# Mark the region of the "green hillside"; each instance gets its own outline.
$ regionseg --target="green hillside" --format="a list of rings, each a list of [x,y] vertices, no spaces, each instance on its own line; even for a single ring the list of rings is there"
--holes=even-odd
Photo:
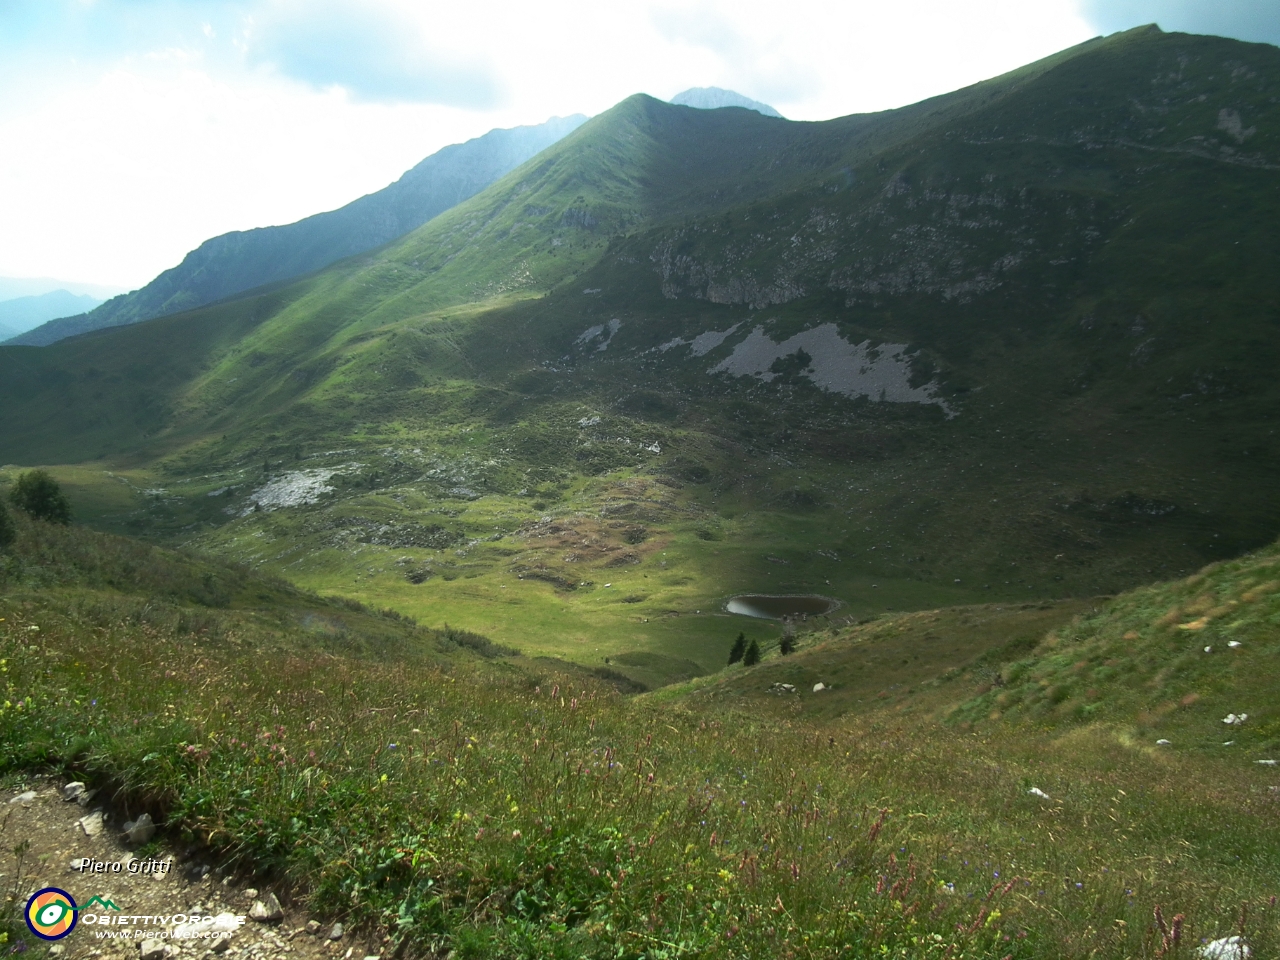
[[[846,623],[890,611],[1099,595],[1182,573],[1272,541],[1280,530],[1275,431],[1280,209],[1280,53],[1273,47],[1142,29],[1090,42],[1004,77],[898,111],[801,124],[738,109],[700,111],[633,96],[496,183],[393,245],[251,297],[42,349],[0,348],[0,459],[53,465],[91,524],[218,553],[325,592],[355,593],[433,624],[457,623],[501,641],[612,669],[648,686],[717,669],[741,623],[721,608],[738,591],[821,593],[839,600]]]
[[[1276,548],[1088,607],[922,612],[802,636],[799,653],[633,699],[556,662],[475,657],[483,649],[335,599],[323,600],[244,570],[73,527],[61,529],[22,519],[0,583],[0,776],[19,789],[38,771],[83,781],[132,815],[148,811],[162,830],[140,853],[213,866],[227,897],[279,888],[310,917],[341,921],[359,938],[397,956],[646,958],[774,956],[1164,958],[1231,935],[1263,957],[1280,942],[1274,899],[1280,846],[1275,817],[1274,758]],[[862,647],[877,647],[872,660],[909,659],[933,639],[936,669],[963,645],[976,660],[859,702],[847,696]],[[821,668],[833,690],[768,693],[793,660]],[[8,943],[30,939],[12,911],[0,915]],[[1227,735],[1218,714],[1226,703],[1250,716]],[[845,699],[837,717],[823,705],[826,696]],[[34,877],[47,869],[32,849]]]
[[[554,118],[540,125],[496,130],[462,144],[449,145],[420,162],[394,183],[332,211],[316,214],[293,223],[224,234],[204,242],[177,266],[165,271],[142,288],[116,297],[94,309],[98,301],[43,316],[39,320],[61,317],[26,333],[15,342],[24,345],[42,346],[95,330],[126,325],[198,307],[269,284],[288,281],[394,240],[483,189],[582,123],[586,117],[577,115],[567,118]]]

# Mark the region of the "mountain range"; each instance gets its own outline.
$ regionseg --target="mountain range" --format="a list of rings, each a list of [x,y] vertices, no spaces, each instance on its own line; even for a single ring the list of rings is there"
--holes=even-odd
[[[52,319],[68,316],[91,309],[103,302],[99,299],[88,295],[75,295],[63,288],[38,295],[24,296],[0,301],[0,327],[13,331],[10,336],[29,330]]]
[[[899,110],[804,124],[750,110],[628,98],[403,236],[320,268],[180,312],[35,347],[0,345],[0,496],[31,466],[44,465],[68,495],[76,521],[62,527],[11,509],[0,546],[0,638],[13,705],[0,710],[0,758],[41,817],[65,805],[33,775],[66,767],[99,796],[128,797],[103,823],[155,812],[157,860],[173,850],[205,884],[204,911],[273,912],[276,885],[300,956],[335,919],[348,953],[402,956],[687,956],[1260,957],[1277,955],[1280,556],[1280,48],[1145,28],[1090,41],[1009,74]],[[30,863],[60,858],[79,812],[33,835]],[[280,952],[270,926],[235,930],[232,952]]]
[[[46,347],[0,349],[0,445],[8,462],[66,464],[94,523],[257,563],[314,589],[356,589],[390,607],[466,625],[506,642],[539,635],[561,656],[635,652],[634,679],[650,685],[720,658],[716,612],[736,591],[818,592],[839,598],[853,617],[932,605],[1109,593],[1264,545],[1280,533],[1276,317],[1280,211],[1280,50],[1145,28],[1089,42],[996,79],[903,109],[804,124],[740,109],[697,110],[636,95],[593,119],[491,185],[400,239],[302,278],[179,314]],[[511,584],[521,584],[522,620],[502,614]]]
[[[16,344],[45,345],[92,330],[125,325],[197,307],[261,286],[297,277],[400,237],[452,206],[463,201],[580,125],[587,118],[577,114],[538,125],[495,130],[462,144],[448,146],[419,163],[391,185],[330,212],[320,213],[291,224],[229,233],[208,240],[186,256],[180,265],[164,272],[139,290],[117,296],[82,315],[54,314],[60,318],[13,340]]]

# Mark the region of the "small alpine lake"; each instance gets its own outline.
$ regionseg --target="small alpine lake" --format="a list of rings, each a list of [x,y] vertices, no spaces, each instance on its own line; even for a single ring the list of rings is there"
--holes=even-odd
[[[778,620],[787,617],[829,614],[842,605],[840,601],[818,595],[777,595],[743,594],[731,598],[726,605],[727,612],[761,619],[771,619]]]

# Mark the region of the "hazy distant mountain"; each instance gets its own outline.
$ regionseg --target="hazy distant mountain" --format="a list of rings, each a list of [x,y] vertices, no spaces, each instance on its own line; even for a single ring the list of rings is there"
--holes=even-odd
[[[753,110],[766,116],[778,118],[782,116],[777,110],[766,104],[749,98],[734,91],[716,87],[700,87],[688,89],[674,96],[669,102],[674,105],[681,105],[701,109],[716,109],[726,107],[740,107]]]
[[[5,324],[0,324],[0,343],[2,343],[6,340],[14,336],[16,336],[18,331],[4,325]]]
[[[198,307],[260,286],[310,273],[341,259],[373,249],[407,233],[460,202],[466,200],[580,126],[587,118],[578,114],[537,125],[495,130],[462,144],[448,146],[419,163],[387,188],[360,198],[335,211],[318,214],[287,225],[232,232],[210,239],[143,288],[114,298],[90,312],[46,324],[15,339],[16,344],[46,345],[71,336],[106,327],[121,326]]]
[[[0,302],[0,324],[12,330],[10,337],[27,331],[55,318],[68,317],[93,309],[104,301],[88,295],[75,295],[64,289],[60,289],[37,296],[24,296]]]
[[[58,290],[62,290],[78,295],[88,295],[100,302],[108,298],[125,292],[124,287],[90,283],[85,283],[45,277],[37,278],[24,278],[0,277],[0,302],[22,297],[38,296]]]

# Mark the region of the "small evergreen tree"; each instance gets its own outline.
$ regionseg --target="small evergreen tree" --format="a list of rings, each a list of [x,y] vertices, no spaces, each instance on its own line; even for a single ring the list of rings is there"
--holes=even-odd
[[[785,633],[781,639],[780,644],[780,653],[785,656],[793,652],[795,648],[795,639],[793,634],[789,633]]]
[[[15,540],[16,533],[12,519],[2,501],[0,503],[0,551],[6,548]]]
[[[746,650],[746,642],[744,633],[740,631],[732,647],[729,655],[728,664],[731,665],[742,661]]]
[[[747,647],[743,657],[743,662],[744,666],[753,666],[759,663],[761,659],[760,649],[757,640],[752,639]]]
[[[71,510],[69,502],[55,479],[43,470],[36,470],[22,473],[10,494],[10,500],[15,506],[34,518],[60,524],[69,524],[71,517]]]

